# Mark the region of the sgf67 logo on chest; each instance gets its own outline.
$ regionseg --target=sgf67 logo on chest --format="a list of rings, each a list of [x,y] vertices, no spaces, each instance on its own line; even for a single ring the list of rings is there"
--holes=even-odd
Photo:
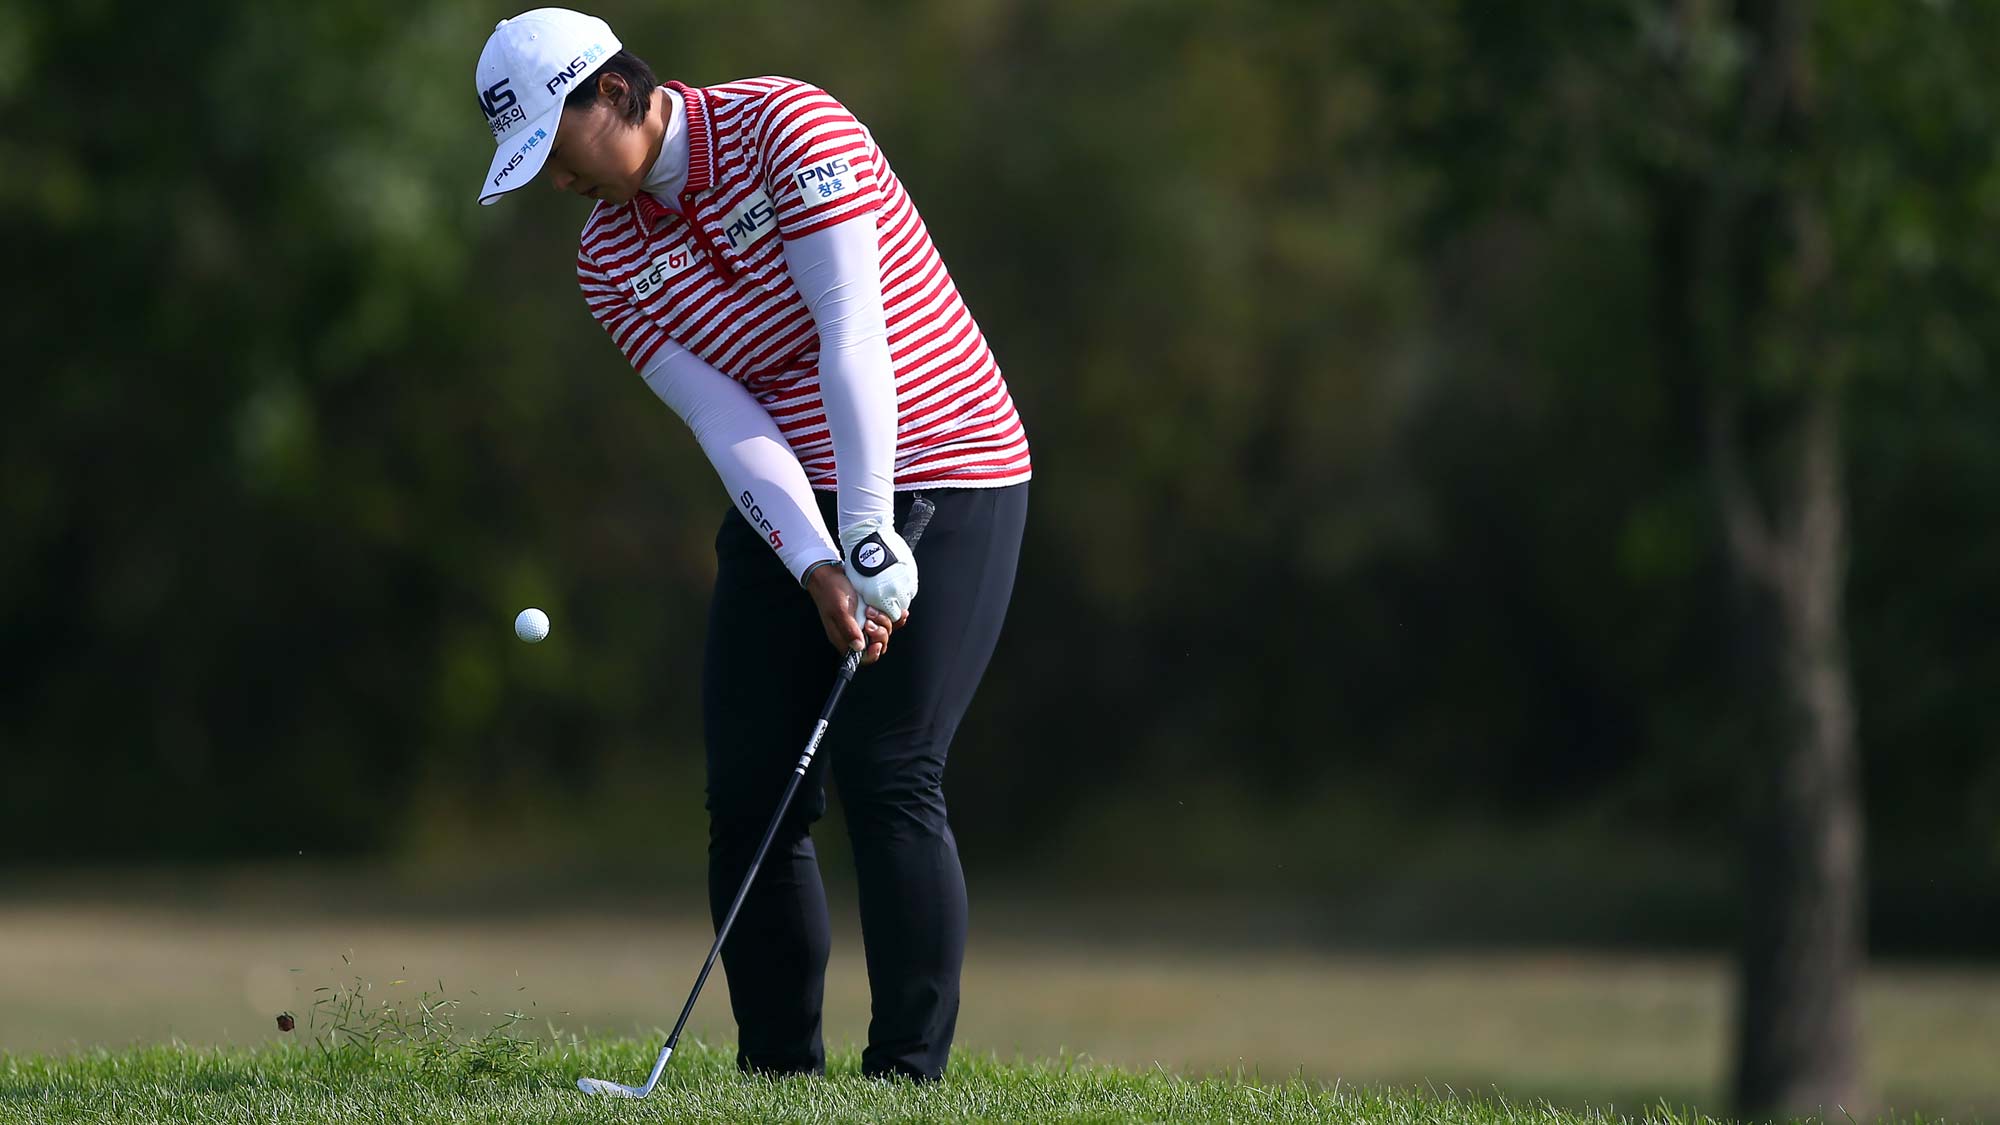
[[[650,267],[646,267],[632,277],[630,284],[636,297],[643,299],[651,295],[667,282],[693,265],[697,255],[691,247],[677,246],[668,249],[655,258]]]

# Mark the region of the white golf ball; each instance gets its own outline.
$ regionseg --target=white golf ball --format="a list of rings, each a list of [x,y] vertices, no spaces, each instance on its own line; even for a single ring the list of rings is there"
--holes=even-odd
[[[522,640],[529,643],[538,643],[546,637],[550,629],[549,617],[539,608],[528,608],[518,613],[514,625],[517,636]]]

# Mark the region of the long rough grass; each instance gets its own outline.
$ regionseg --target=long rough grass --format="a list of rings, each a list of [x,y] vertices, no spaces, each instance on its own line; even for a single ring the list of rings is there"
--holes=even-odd
[[[389,1000],[367,980],[319,988],[309,1011],[283,1014],[292,1034],[274,1046],[201,1048],[177,1042],[119,1050],[99,1048],[67,1054],[0,1055],[0,1122],[280,1122],[289,1125],[341,1122],[797,1121],[804,1122],[1363,1122],[1400,1125],[1534,1122],[1538,1125],[1632,1121],[1701,1125],[1715,1119],[1661,1103],[1633,1115],[1437,1090],[1368,1089],[1252,1076],[1185,1076],[1162,1069],[1134,1073],[1073,1057],[1012,1063],[960,1053],[944,1082],[926,1085],[863,1078],[854,1052],[833,1057],[827,1077],[775,1079],[742,1075],[730,1049],[685,1041],[653,1096],[644,1102],[586,1097],[574,1085],[580,1075],[636,1082],[650,1070],[658,1041],[565,1035],[550,1024],[539,1034],[521,1012],[500,1013],[498,1023],[475,1033],[456,1026],[459,1002],[427,991],[414,1000]]]
[[[416,1123],[666,1121],[689,1122],[1363,1122],[1394,1125],[1440,1123],[1568,1125],[1620,1122],[1705,1125],[1714,1118],[1661,1104],[1637,1113],[1576,1111],[1442,1090],[1361,1089],[1297,1081],[1264,1082],[1242,1076],[1186,1077],[1161,1070],[1131,1073],[1075,1059],[1007,1063],[991,1056],[956,1059],[945,1082],[927,1085],[862,1078],[855,1053],[831,1059],[828,1077],[775,1079],[742,1076],[729,1049],[685,1042],[654,1095],[645,1102],[587,1098],[573,1084],[580,1074],[639,1082],[651,1066],[658,1044],[624,1039],[531,1042],[499,1037],[443,1049],[420,1040],[328,1049],[324,1042],[256,1049],[161,1045],[116,1052],[101,1049],[65,1056],[0,1056],[0,1122],[147,1122]],[[1926,1122],[1922,1116],[1884,1121]]]
[[[352,1054],[291,1046],[261,1049],[155,1046],[126,1051],[0,1058],[0,1120],[43,1122],[417,1122],[787,1121],[816,1122],[1278,1122],[1465,1123],[1706,1122],[1712,1119],[1660,1105],[1638,1116],[1556,1110],[1546,1106],[1431,1092],[1337,1088],[1297,1081],[1268,1083],[1228,1077],[1188,1078],[1161,1071],[1129,1073],[1073,1059],[1009,1064],[990,1057],[957,1060],[945,1082],[923,1086],[862,1078],[855,1054],[835,1058],[825,1079],[748,1079],[735,1071],[732,1051],[686,1044],[649,1101],[587,1099],[573,1084],[579,1074],[640,1081],[652,1062],[657,1045],[626,1039],[543,1045],[527,1053],[428,1054],[409,1044]]]

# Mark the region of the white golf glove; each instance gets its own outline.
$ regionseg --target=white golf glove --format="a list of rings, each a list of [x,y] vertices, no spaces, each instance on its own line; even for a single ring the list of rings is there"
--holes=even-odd
[[[864,603],[882,612],[893,621],[901,618],[918,592],[918,574],[913,552],[888,517],[869,517],[843,530],[841,534],[847,576]]]

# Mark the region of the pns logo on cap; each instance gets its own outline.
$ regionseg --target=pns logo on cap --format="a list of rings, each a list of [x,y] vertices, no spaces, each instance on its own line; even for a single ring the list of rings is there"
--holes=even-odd
[[[481,108],[488,121],[489,127],[496,141],[518,123],[526,123],[527,116],[514,93],[509,89],[510,79],[503,78],[497,83],[481,92]]]
[[[592,44],[563,67],[557,70],[543,83],[548,93],[555,94],[575,79],[595,70],[595,64],[608,57],[611,52],[607,51],[602,44]]]
[[[623,47],[604,20],[568,9],[542,7],[499,22],[485,44],[475,69],[475,92],[497,149],[481,189],[480,203],[490,203],[506,191],[534,179],[554,143],[566,94],[582,83]]]

